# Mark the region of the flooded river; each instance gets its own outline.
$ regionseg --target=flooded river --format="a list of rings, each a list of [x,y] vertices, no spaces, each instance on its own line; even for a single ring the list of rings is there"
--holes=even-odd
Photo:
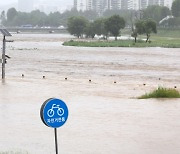
[[[98,48],[76,47],[68,47],[62,46],[62,42],[71,38],[71,36],[64,34],[15,34],[10,38],[16,41],[12,43],[7,43],[7,54],[12,58],[7,61],[6,68],[6,80],[0,82],[0,153],[6,151],[18,151],[23,153],[36,154],[55,154],[54,137],[54,131],[43,124],[40,118],[40,107],[45,100],[53,97],[60,98],[66,102],[69,108],[69,118],[66,124],[58,130],[59,153],[64,154],[168,154],[180,154],[180,99],[159,99],[139,100],[135,98],[160,86],[172,88],[176,87],[180,91],[180,49],[148,48]]]

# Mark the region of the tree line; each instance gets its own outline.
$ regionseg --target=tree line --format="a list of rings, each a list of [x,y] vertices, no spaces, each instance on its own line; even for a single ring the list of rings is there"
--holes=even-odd
[[[78,37],[78,38],[83,37],[84,34],[87,38],[88,37],[94,38],[95,35],[103,35],[103,36],[106,40],[110,32],[113,36],[115,36],[116,41],[117,40],[117,36],[120,34],[120,30],[124,28],[125,26],[125,22],[124,18],[119,16],[120,15],[114,15],[108,18],[100,18],[94,21],[88,21],[86,18],[78,16],[75,16],[68,19],[68,25],[67,23],[68,29],[68,30],[70,33],[71,34]]]
[[[38,10],[33,11],[29,13],[21,12],[18,11],[14,8],[10,8],[7,12],[3,11],[1,13],[0,18],[4,26],[22,26],[20,25],[30,24],[34,26],[51,26],[56,27],[60,25],[62,25],[67,26],[67,22],[69,17],[76,16],[81,16],[91,21],[94,21],[99,18],[99,16],[97,12],[93,11],[84,11],[84,12],[73,9],[69,11],[65,11],[64,13],[56,12],[48,14],[48,15]],[[105,11],[102,15],[102,17],[107,18],[115,14],[120,16],[124,18],[126,22],[126,26],[131,26],[132,24],[132,20],[142,19],[145,20],[150,18],[154,20],[159,26],[159,22],[165,17],[173,15],[174,17],[167,20],[161,23],[161,26],[176,27],[180,26],[180,0],[175,0],[172,5],[172,7],[170,11],[169,8],[161,6],[148,6],[146,9],[138,11],[132,10],[109,10]]]
[[[39,11],[41,10],[35,10],[29,13],[17,11],[15,8],[12,8],[8,9],[7,13],[4,11],[2,11],[0,17],[2,25],[9,27],[25,25],[30,24],[33,26],[40,26],[38,27],[46,26],[57,27],[61,25],[62,25],[66,26],[68,18],[75,15],[76,16],[82,16],[90,20],[94,20],[97,15],[96,12],[90,11],[84,11],[86,12],[78,11],[73,9],[69,11],[65,11],[64,13],[56,12],[48,14],[44,14],[46,13]]]
[[[96,36],[94,35],[103,36],[104,39],[107,39],[109,35],[110,36],[114,36],[116,41],[118,36],[120,36],[121,30],[121,29],[125,28],[125,20],[124,18],[119,16],[120,15],[114,15],[108,18],[101,18],[97,19],[94,21],[88,21],[86,18],[78,16],[75,16],[68,19],[68,30],[70,34],[75,36],[79,38],[81,37],[82,39],[85,35],[86,38],[93,38]],[[157,33],[156,23],[154,20],[150,19],[145,20],[141,19],[140,20],[136,20],[134,25],[132,27],[132,34],[131,36],[135,38],[135,43],[139,34],[140,35],[145,34],[147,38],[146,41],[147,43],[149,40],[151,32],[152,33]]]
[[[172,14],[174,17],[175,18],[171,18],[166,21],[163,22],[163,26],[164,25],[168,27],[180,27],[180,0],[175,0],[172,4],[172,9],[171,7]]]

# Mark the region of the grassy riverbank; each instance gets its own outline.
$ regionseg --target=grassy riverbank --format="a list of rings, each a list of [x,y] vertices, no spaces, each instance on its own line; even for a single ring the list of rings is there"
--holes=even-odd
[[[64,43],[63,45],[68,46],[73,46],[90,47],[155,47],[172,48],[180,48],[180,39],[178,38],[173,38],[175,39],[170,38],[154,37],[150,43],[146,43],[145,41],[140,40],[136,43],[132,40],[125,40],[111,41],[93,40],[72,40]]]
[[[90,47],[154,47],[173,48],[180,48],[180,30],[160,29],[159,29],[157,34],[152,34],[151,38],[149,39],[151,40],[150,43],[146,43],[144,40],[147,38],[143,35],[144,36],[139,35],[138,38],[139,39],[136,44],[134,41],[135,40],[119,40],[118,41],[110,40],[106,41],[108,40],[88,39],[77,39],[66,42],[65,41],[63,45],[67,46],[71,46]],[[122,36],[129,36],[130,32],[130,29],[126,29],[121,32]]]

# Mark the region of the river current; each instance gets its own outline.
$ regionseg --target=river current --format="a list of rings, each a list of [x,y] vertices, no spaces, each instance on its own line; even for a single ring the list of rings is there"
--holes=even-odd
[[[6,69],[6,79],[0,82],[0,152],[11,151],[22,153],[39,154],[51,154],[55,153],[54,137],[54,131],[43,124],[40,118],[40,107],[46,99],[54,97],[59,98],[65,101],[69,109],[69,118],[67,122],[63,127],[58,129],[58,137],[59,153],[66,154],[149,154],[180,154],[180,99],[157,99],[139,100],[135,98],[160,86],[180,89],[180,49],[154,48],[107,48],[67,47],[62,45],[63,41],[70,40],[72,36],[65,34],[13,34],[13,37],[6,39],[13,39],[14,43],[7,43],[7,55],[12,58],[7,60]]]

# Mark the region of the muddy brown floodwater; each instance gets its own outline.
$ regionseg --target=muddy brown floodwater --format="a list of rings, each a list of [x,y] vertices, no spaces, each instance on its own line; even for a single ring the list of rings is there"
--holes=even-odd
[[[76,47],[68,47],[62,46],[62,41],[70,39],[71,36],[59,34],[14,34],[12,38],[16,41],[12,43],[7,43],[7,54],[11,57],[6,65],[6,80],[0,82],[0,153],[4,151],[22,151],[22,153],[39,154],[55,154],[54,141],[54,134],[53,129],[46,127],[42,122],[39,115],[41,106],[44,101],[49,98],[54,97],[60,98],[66,102],[69,108],[69,118],[66,124],[58,130],[59,153],[64,154],[180,154],[180,99],[157,99],[139,100],[135,98],[160,86],[172,88],[175,86],[180,90],[180,49],[150,48],[98,48]]]

